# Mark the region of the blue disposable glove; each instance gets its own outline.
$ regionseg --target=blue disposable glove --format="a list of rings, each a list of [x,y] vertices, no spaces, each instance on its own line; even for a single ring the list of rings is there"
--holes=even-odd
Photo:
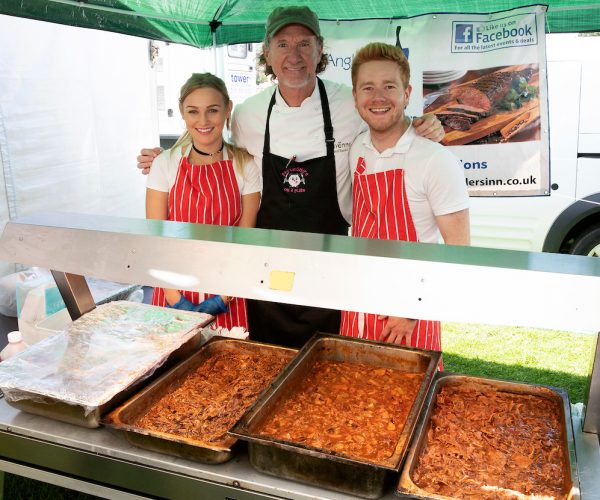
[[[220,313],[224,313],[228,311],[228,306],[225,304],[220,295],[215,295],[194,306],[193,310],[197,312],[202,312],[210,314],[214,316]]]
[[[193,307],[196,305],[192,303],[192,302],[186,299],[182,293],[180,297],[179,301],[172,305],[166,304],[167,309],[168,308],[173,308],[175,309],[189,311],[193,311]]]
[[[179,301],[172,305],[167,305],[167,307],[181,310],[197,312],[203,312],[214,316],[220,313],[227,312],[228,308],[222,299],[220,295],[216,295],[205,300],[199,304],[195,304],[185,298],[182,293]]]

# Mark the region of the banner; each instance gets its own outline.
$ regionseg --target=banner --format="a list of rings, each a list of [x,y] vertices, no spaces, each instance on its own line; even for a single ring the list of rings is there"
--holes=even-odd
[[[530,196],[549,195],[550,178],[545,37],[545,6],[530,6],[491,14],[431,14],[408,19],[377,19],[350,21],[320,21],[329,62],[324,78],[351,85],[350,69],[354,52],[365,44],[376,41],[390,43],[402,48],[410,63],[412,92],[406,114],[419,116],[424,113],[435,113],[447,130],[443,143],[459,158],[464,170],[470,196]]]

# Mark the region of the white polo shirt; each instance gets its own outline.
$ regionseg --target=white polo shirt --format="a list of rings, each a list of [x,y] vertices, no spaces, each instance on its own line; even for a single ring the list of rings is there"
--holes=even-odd
[[[182,157],[181,147],[177,147],[177,150],[168,150],[164,151],[158,156],[155,159],[147,179],[146,187],[158,191],[165,192],[169,192],[175,183],[180,161]],[[261,182],[259,176],[259,170],[255,162],[252,159],[244,166],[243,175],[239,172],[234,159],[234,171],[239,190],[241,196],[261,191]],[[227,148],[223,148],[223,159],[227,161],[228,157]],[[191,149],[191,143],[186,149],[185,154],[188,155]]]
[[[262,182],[262,162],[264,139],[268,107],[272,94],[276,91],[276,100],[271,114],[270,125],[271,140],[270,145],[271,153],[288,158],[296,155],[298,162],[326,155],[324,125],[318,84],[315,90],[299,107],[290,107],[281,96],[277,86],[270,87],[238,104],[234,110],[232,120],[232,138],[236,145],[247,149],[259,166]],[[323,79],[328,98],[333,129],[338,202],[343,216],[351,223],[351,182],[348,158],[348,152],[352,143],[365,127],[355,108],[350,87]]]
[[[369,130],[359,136],[351,147],[350,162],[353,178],[359,156],[365,159],[365,175],[396,169],[404,169],[405,189],[419,242],[440,243],[441,239],[435,216],[445,215],[469,208],[469,199],[463,170],[457,158],[444,146],[418,136],[411,124],[395,146],[379,153],[372,144]]]

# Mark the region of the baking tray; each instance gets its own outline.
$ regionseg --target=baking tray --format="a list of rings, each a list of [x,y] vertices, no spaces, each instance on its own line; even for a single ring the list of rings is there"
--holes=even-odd
[[[429,422],[434,409],[437,395],[443,387],[451,385],[459,385],[467,383],[475,384],[505,392],[520,394],[526,394],[543,397],[557,402],[561,412],[564,458],[564,462],[570,470],[565,471],[564,499],[580,499],[580,493],[574,440],[568,395],[564,390],[546,386],[506,381],[446,373],[438,373],[432,386],[426,402],[426,408],[420,420],[403,467],[395,494],[403,498],[426,500],[438,499],[447,500],[452,500],[452,498],[423,490],[413,482],[412,475],[427,440],[427,432],[429,428]]]
[[[140,418],[166,394],[177,388],[185,379],[187,375],[216,353],[228,350],[244,350],[254,353],[266,352],[275,353],[289,361],[296,355],[298,350],[244,340],[215,336],[210,339],[197,353],[173,368],[122,405],[103,418],[103,423],[118,430],[124,431],[129,442],[138,447],[178,457],[186,458],[209,464],[223,463],[232,458],[237,438],[229,435],[221,447],[197,439],[189,438],[142,428],[135,423]]]
[[[372,342],[346,337],[318,333],[310,339],[297,356],[232,429],[231,434],[248,441],[249,454],[252,465],[261,472],[367,498],[379,498],[392,481],[400,466],[430,385],[440,360],[441,352],[419,350],[387,343]],[[413,373],[423,373],[424,377],[395,450],[396,463],[393,467],[389,467],[346,457],[330,451],[261,436],[257,430],[264,419],[268,418],[272,409],[292,393],[315,362],[324,360],[363,363],[384,368],[394,368]]]
[[[68,325],[66,329],[37,343],[0,365],[0,386],[8,404],[23,411],[85,427],[94,428],[100,425],[101,416],[128,398],[141,387],[173,365],[196,352],[202,341],[201,329],[215,319],[211,315],[184,311],[125,301],[115,301],[99,306]]]

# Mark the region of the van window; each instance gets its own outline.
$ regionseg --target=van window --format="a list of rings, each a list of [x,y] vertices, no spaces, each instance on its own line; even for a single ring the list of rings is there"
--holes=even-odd
[[[233,45],[228,45],[227,50],[228,56],[234,58],[244,59],[247,57],[248,49],[248,44],[235,44]]]

